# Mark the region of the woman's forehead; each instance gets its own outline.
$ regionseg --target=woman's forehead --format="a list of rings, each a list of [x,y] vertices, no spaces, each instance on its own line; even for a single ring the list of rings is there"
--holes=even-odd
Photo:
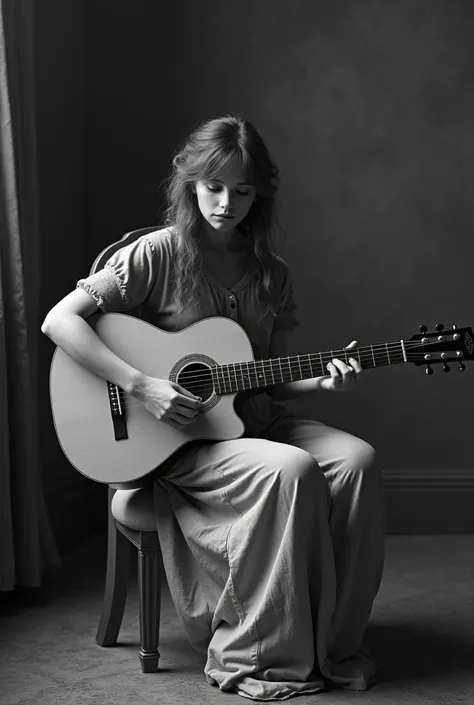
[[[227,184],[237,185],[250,184],[249,175],[243,165],[234,159],[220,169],[214,170],[207,178]]]

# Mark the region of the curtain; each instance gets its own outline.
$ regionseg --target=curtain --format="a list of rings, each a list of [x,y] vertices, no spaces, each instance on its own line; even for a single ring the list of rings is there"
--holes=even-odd
[[[47,515],[42,482],[38,423],[37,384],[37,360],[40,326],[38,306],[39,296],[39,229],[34,108],[33,39],[33,0],[0,0],[0,591],[12,590],[16,586],[39,587],[47,564],[59,564],[58,553]]]

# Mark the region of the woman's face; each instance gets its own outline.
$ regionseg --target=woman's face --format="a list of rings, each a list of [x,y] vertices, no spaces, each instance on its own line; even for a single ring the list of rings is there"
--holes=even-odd
[[[246,181],[244,172],[238,163],[232,163],[223,169],[212,179],[197,180],[193,187],[193,191],[196,195],[200,211],[207,223],[216,231],[222,231],[226,232],[233,231],[238,224],[246,217],[254,200],[256,193],[255,187]]]

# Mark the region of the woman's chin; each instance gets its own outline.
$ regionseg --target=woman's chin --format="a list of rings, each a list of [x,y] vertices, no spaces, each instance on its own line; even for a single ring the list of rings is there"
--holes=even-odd
[[[208,220],[208,222],[214,230],[221,231],[227,231],[234,230],[238,222],[236,219],[226,219],[212,218]]]

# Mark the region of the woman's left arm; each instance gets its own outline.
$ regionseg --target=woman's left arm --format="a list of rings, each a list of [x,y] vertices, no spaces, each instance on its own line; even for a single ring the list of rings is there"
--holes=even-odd
[[[336,358],[327,365],[329,375],[316,377],[304,380],[283,383],[275,385],[272,390],[274,401],[281,401],[291,399],[307,393],[321,390],[330,391],[348,391],[354,388],[362,369],[360,363],[353,358],[349,358],[349,365],[344,361]],[[273,331],[270,346],[270,357],[287,357],[287,332],[283,330]],[[348,350],[357,346],[357,341],[353,341],[345,348]]]

